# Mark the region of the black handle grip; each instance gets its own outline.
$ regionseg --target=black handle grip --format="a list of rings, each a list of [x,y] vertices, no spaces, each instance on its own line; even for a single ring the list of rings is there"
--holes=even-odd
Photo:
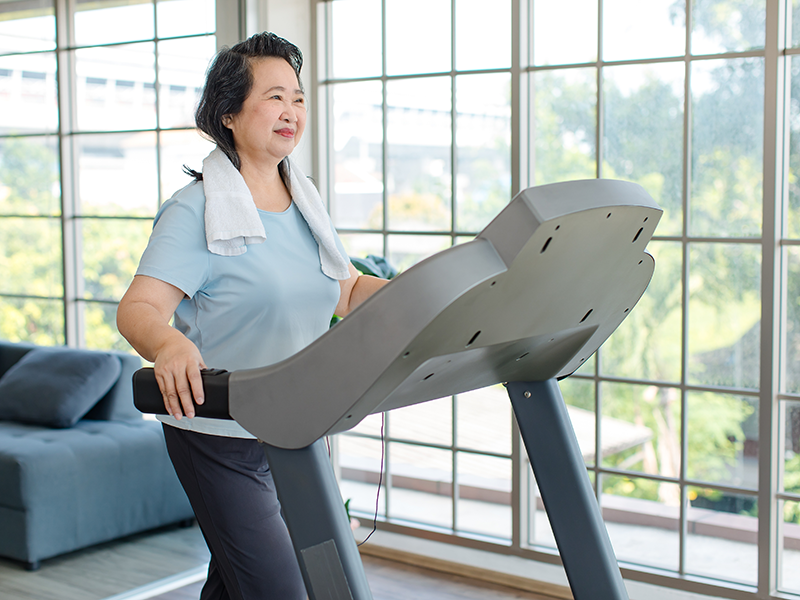
[[[206,369],[201,371],[205,398],[203,405],[195,405],[196,416],[220,419],[231,419],[228,410],[228,381],[231,373],[222,369]],[[164,405],[164,401],[156,380],[153,368],[147,367],[135,372],[133,376],[133,387],[134,405],[141,413],[168,415]]]

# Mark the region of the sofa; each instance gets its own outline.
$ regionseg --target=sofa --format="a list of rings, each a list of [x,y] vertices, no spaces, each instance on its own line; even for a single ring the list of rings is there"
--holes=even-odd
[[[194,515],[168,458],[160,423],[144,419],[133,406],[131,374],[142,366],[139,358],[128,354],[0,341],[0,556],[20,561],[31,571],[39,567],[42,560],[107,541],[172,524],[191,524]]]

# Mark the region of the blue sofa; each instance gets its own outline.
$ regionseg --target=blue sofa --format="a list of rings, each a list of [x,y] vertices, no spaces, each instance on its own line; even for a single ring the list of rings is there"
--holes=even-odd
[[[43,559],[173,523],[190,522],[194,515],[167,456],[160,423],[145,420],[133,406],[131,376],[142,365],[139,358],[131,355],[65,348],[45,348],[33,345],[0,341],[0,556],[23,562],[29,570],[37,569]]]

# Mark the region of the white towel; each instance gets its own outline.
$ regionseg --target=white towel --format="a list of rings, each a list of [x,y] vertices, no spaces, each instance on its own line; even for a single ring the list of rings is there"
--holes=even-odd
[[[206,199],[204,215],[207,243],[209,251],[215,254],[226,256],[236,256],[246,252],[246,244],[263,243],[267,238],[251,194],[243,178],[224,153],[217,147],[203,160],[203,178],[204,194]]]
[[[225,256],[236,256],[244,253],[248,244],[261,243],[266,240],[266,234],[251,194],[241,174],[219,148],[215,148],[203,162],[203,179],[205,198],[205,221],[207,244],[210,252]],[[290,157],[290,192],[293,201],[306,221],[319,247],[322,272],[333,279],[342,280],[349,278],[349,260],[338,250],[329,216],[316,189]]]

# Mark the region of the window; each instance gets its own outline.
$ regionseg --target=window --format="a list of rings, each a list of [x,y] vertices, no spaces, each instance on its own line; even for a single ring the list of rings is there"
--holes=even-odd
[[[0,118],[0,260],[0,337],[49,345],[67,343],[95,348],[130,349],[115,329],[116,304],[130,282],[149,235],[153,217],[160,203],[190,180],[180,172],[183,163],[197,168],[211,146],[194,132],[193,112],[208,62],[216,50],[214,1],[210,0],[176,0],[76,3],[16,0],[0,4],[0,95],[4,109]],[[70,26],[56,29],[56,13],[65,13]]]
[[[535,0],[505,0],[486,8],[471,0],[427,0],[421,23],[413,6],[398,0],[330,0],[318,2],[317,27],[325,59],[319,72],[322,180],[336,225],[352,255],[381,254],[401,270],[445,247],[470,239],[517,191],[531,185],[594,177],[625,179],[641,184],[665,210],[649,250],[656,258],[656,274],[640,304],[595,357],[561,385],[616,553],[630,578],[721,596],[766,597],[775,590],[800,595],[798,525],[800,521],[799,450],[798,303],[800,276],[797,170],[800,27],[797,0],[769,4],[763,0],[613,0],[558,3]],[[544,561],[556,548],[525,457],[519,451],[504,390],[492,388],[440,400],[368,419],[340,440],[344,492],[364,517],[374,512],[382,427],[387,440],[380,516],[389,528],[421,529],[450,542],[507,546]],[[516,511],[514,497],[529,500]],[[516,481],[514,465],[525,475]],[[771,514],[780,525],[770,530]]]

